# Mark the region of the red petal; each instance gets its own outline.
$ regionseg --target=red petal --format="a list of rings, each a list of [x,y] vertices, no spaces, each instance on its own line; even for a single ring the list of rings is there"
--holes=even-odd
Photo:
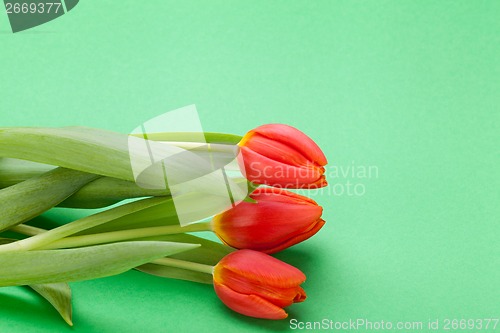
[[[285,307],[293,304],[296,299],[302,299],[305,295],[304,290],[298,286],[296,286],[289,288],[282,288],[263,283],[257,282],[244,276],[238,274],[224,268],[222,268],[218,274],[223,278],[219,280],[214,279],[217,283],[221,283],[231,288],[232,290],[241,294],[252,295],[258,296],[266,300],[279,307]]]
[[[315,189],[325,187],[329,184],[327,182],[324,175],[322,175],[316,182],[309,184],[306,186],[300,188]]]
[[[299,285],[298,290],[298,292],[294,300],[294,303],[299,303],[305,301],[305,300],[307,297],[305,291]]]
[[[268,255],[263,253],[251,250],[238,250],[227,255],[215,266],[214,273],[214,280],[221,281],[222,276],[219,272],[222,267],[248,279],[254,281],[258,284],[272,286],[280,288],[290,288],[298,286],[306,280],[305,275],[298,269],[290,265]]]
[[[317,167],[312,164],[306,167],[297,167],[275,161],[253,151],[245,147],[241,147],[238,157],[238,161],[242,172],[248,180],[256,183],[279,187],[294,188],[309,188],[312,184],[315,188],[324,183],[324,168]]]
[[[281,308],[256,295],[247,295],[238,293],[227,287],[221,284],[214,282],[214,288],[216,293],[223,303],[231,309],[237,312],[247,316],[266,319],[271,319],[278,320],[287,318],[288,314]]]
[[[325,223],[321,218],[318,222],[312,225],[311,228],[301,233],[294,237],[289,239],[283,243],[278,245],[273,248],[261,251],[265,253],[270,254],[279,252],[301,242],[306,240],[314,235],[322,228]]]
[[[291,126],[283,124],[268,124],[256,128],[251,131],[267,137],[290,146],[302,153],[305,157],[319,165],[323,166],[327,164],[327,159],[317,144],[305,134],[299,130]]]
[[[301,166],[305,166],[314,162],[310,160],[299,151],[289,145],[269,138],[256,133],[245,143],[245,147],[252,150],[273,160],[286,164],[299,167]]]
[[[257,201],[261,198],[265,199],[266,201],[287,202],[298,204],[307,204],[318,205],[317,202],[310,198],[293,192],[278,188],[266,187],[259,187],[253,191],[250,195],[251,198]]]
[[[257,200],[257,203],[242,202],[232,209],[216,216],[213,220],[213,230],[222,241],[233,247],[241,249],[247,248],[267,252],[285,243],[291,246],[290,239],[301,239],[300,235],[306,233],[315,225],[322,215],[322,208],[313,201],[300,195],[290,195],[290,191],[280,190],[286,194],[281,196],[274,188],[270,191],[263,188],[253,192],[251,197]]]

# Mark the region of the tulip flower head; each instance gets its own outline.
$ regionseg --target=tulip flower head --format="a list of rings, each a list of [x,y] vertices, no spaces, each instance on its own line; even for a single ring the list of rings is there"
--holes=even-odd
[[[306,297],[305,291],[300,286],[306,279],[305,275],[298,269],[266,254],[251,250],[239,250],[225,256],[214,268],[213,275],[215,292],[224,304],[236,312],[252,317],[268,319],[285,319],[288,315],[283,308],[295,303],[304,301]]]
[[[260,187],[249,195],[255,202],[242,202],[231,209],[215,216],[212,221],[212,229],[225,244],[238,249],[250,249],[268,253],[275,253],[305,240],[317,233],[326,222],[321,218],[323,209],[313,199],[281,189]]]
[[[238,158],[242,171],[248,180],[257,184],[263,184],[271,186],[289,188],[319,188],[327,185],[324,174],[324,167],[327,163],[326,157],[316,143],[304,133],[293,127],[282,124],[268,124],[256,128],[248,132],[239,143],[240,151]]]

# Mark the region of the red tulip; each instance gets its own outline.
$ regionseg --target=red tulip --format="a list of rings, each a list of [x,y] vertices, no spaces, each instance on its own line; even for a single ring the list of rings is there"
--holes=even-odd
[[[258,127],[248,132],[239,143],[240,151],[238,160],[246,178],[254,183],[287,188],[319,188],[327,185],[324,174],[324,167],[327,163],[326,157],[315,142],[302,132],[291,126],[280,124],[271,124]]]
[[[305,275],[296,268],[270,256],[260,252],[249,250],[238,250],[224,257],[215,267],[213,272],[215,292],[225,305],[237,312],[252,317],[270,319],[284,319],[289,315],[282,309],[294,303],[305,301],[306,296],[305,292],[300,286],[306,279]]]
[[[312,236],[321,229],[325,222],[321,217],[322,209],[314,200],[282,189],[270,188],[257,188],[250,196],[257,203],[242,202],[231,209],[215,216],[212,222],[212,229],[225,244],[238,249],[251,249],[269,253],[277,252],[303,241]]]

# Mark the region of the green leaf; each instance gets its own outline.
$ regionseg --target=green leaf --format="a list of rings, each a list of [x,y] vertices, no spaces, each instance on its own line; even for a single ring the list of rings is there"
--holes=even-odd
[[[77,127],[68,127],[66,128],[6,128],[0,129],[0,156],[23,159],[41,163],[60,166],[90,173],[97,174],[133,181],[134,179],[131,169],[127,135],[101,130]]]
[[[16,184],[26,180],[40,175],[56,168],[55,166],[48,165],[34,162],[16,159],[6,158],[0,158],[0,188],[5,188]]]
[[[63,201],[86,184],[99,177],[99,176],[62,168],[57,168],[39,176],[25,181],[16,185],[0,190],[0,201],[2,205],[0,212],[0,231],[5,230],[12,226],[22,223],[39,215]]]
[[[103,130],[81,127],[67,127],[65,128],[0,128],[0,157],[6,157],[15,158],[64,167],[72,169],[130,181],[134,181],[130,160],[147,165],[150,161],[150,157],[147,151],[129,151],[129,140],[132,136]],[[208,133],[206,137],[234,142],[238,136],[222,134]],[[161,136],[167,136],[172,139],[176,137],[186,140],[187,133],[181,138],[179,133],[172,135],[165,133],[152,134],[152,137]],[[142,140],[138,136],[133,140]]]
[[[150,263],[139,266],[136,269],[144,273],[165,278],[177,279],[207,284],[213,284],[213,276],[209,274],[178,268],[161,265]]]
[[[25,285],[69,282],[99,278],[118,274],[153,260],[198,247],[198,244],[175,243],[169,242],[140,241],[136,242],[127,242],[63,250],[48,250],[13,252],[4,253],[0,254],[0,287],[7,286]]]
[[[131,229],[153,227],[179,224],[179,220],[175,208],[174,202],[172,198],[164,198],[164,200],[155,205],[118,217],[106,223],[90,228],[74,234],[76,235],[95,234],[97,233]],[[196,210],[196,203],[193,203],[193,210]]]
[[[142,240],[157,240],[178,242],[187,243],[199,243],[201,246],[190,251],[177,254],[170,256],[171,258],[193,262],[210,265],[215,265],[225,256],[235,250],[219,243],[195,236],[186,234],[177,234],[175,235],[159,236],[146,238]],[[209,284],[213,283],[213,278],[211,274],[202,273],[184,269],[149,263],[135,268],[139,271],[161,277],[177,279]]]
[[[65,200],[58,204],[59,207],[78,208],[103,208],[117,203],[126,199],[155,196],[166,196],[170,194],[168,190],[147,189],[140,187],[134,182],[127,181],[108,177],[101,177],[87,184],[80,189]],[[38,176],[56,168],[54,166],[23,160],[8,158],[0,158],[0,189],[9,187]]]
[[[72,319],[71,291],[70,286],[66,283],[55,283],[53,284],[39,284],[29,285],[33,290],[47,300],[59,313],[66,322],[71,326],[73,326]],[[10,243],[17,240],[6,238],[0,238],[0,244],[5,244]]]
[[[102,177],[85,186],[67,199],[58,205],[60,207],[93,209],[106,207],[128,199],[156,196],[157,197],[165,197],[170,195],[169,189],[146,189],[138,186],[136,183],[109,177]]]
[[[72,319],[71,291],[70,286],[66,283],[54,283],[52,284],[39,284],[29,285],[35,292],[39,294],[49,302],[58,312],[68,325],[73,326]]]
[[[162,241],[199,244],[200,246],[188,252],[185,252],[172,255],[171,258],[210,265],[216,265],[224,256],[236,250],[230,247],[217,242],[189,234],[176,234],[172,235],[168,235],[158,236],[141,239],[141,240],[158,241]]]

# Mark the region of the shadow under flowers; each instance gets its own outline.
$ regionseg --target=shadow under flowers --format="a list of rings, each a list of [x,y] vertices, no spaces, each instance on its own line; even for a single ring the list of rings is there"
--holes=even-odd
[[[55,309],[50,306],[44,298],[28,287],[25,286],[21,287],[4,287],[0,288],[0,315],[3,324],[10,321],[13,323],[25,322],[27,326],[32,326],[33,328],[40,327],[56,326],[70,330],[70,328],[59,315]]]

